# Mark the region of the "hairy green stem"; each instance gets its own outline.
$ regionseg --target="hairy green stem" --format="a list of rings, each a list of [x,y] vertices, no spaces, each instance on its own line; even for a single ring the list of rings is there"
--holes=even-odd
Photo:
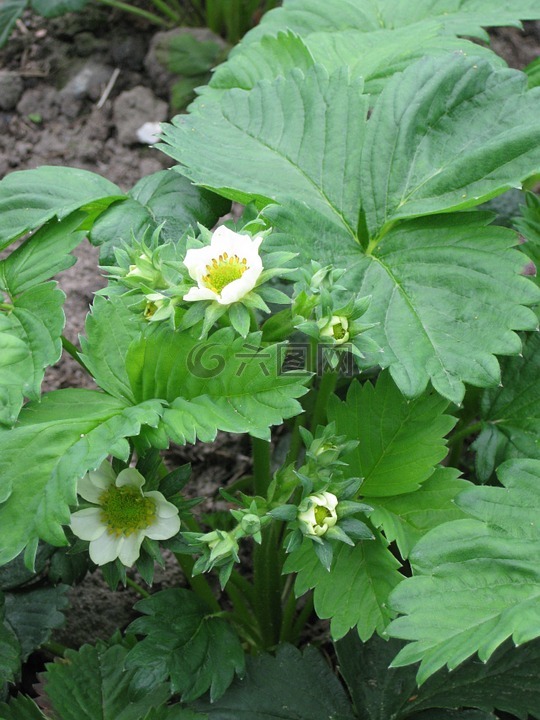
[[[271,478],[270,471],[270,442],[253,437],[252,440],[254,478],[254,491],[256,495],[266,497]]]
[[[150,22],[156,25],[167,28],[171,26],[171,23],[167,21],[155,14],[138,7],[125,3],[120,0],[96,0],[105,5],[119,9],[124,11],[144,18]]]
[[[281,589],[281,574],[282,564],[279,544],[280,530],[280,523],[275,522],[269,527],[265,528],[262,534],[262,543],[254,549],[254,582],[256,611],[263,645],[262,649],[271,649],[279,642],[282,620]]]
[[[69,648],[57,642],[53,641],[49,641],[41,644],[40,648],[49,652],[53,655],[59,656],[60,657],[64,657],[66,652]]]
[[[335,389],[337,383],[338,375],[337,373],[327,372],[323,374],[317,393],[314,411],[311,420],[311,429],[312,433],[315,433],[317,426],[323,424],[326,419],[327,409],[329,399]]]
[[[131,588],[136,592],[143,598],[148,598],[152,595],[135,581],[128,577],[126,577],[126,585]]]
[[[290,641],[295,645],[298,641],[301,633],[306,623],[313,612],[314,608],[313,593],[311,592],[306,599],[305,605],[304,606],[298,615],[292,627],[290,635]]]
[[[302,444],[301,436],[299,430],[305,417],[304,413],[296,416],[291,434],[290,443],[285,464],[286,465],[297,462]]]
[[[469,436],[478,432],[483,429],[484,425],[483,421],[477,421],[460,430],[451,436],[448,443],[451,446],[455,445],[461,441]]]

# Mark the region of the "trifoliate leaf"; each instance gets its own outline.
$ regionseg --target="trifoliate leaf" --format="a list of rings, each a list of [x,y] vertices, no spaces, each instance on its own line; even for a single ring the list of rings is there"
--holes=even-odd
[[[343,688],[318,651],[309,646],[303,653],[290,645],[280,645],[275,656],[264,654],[249,660],[245,679],[235,682],[222,698],[213,703],[199,701],[195,706],[207,713],[209,720],[353,720],[355,715]]]
[[[297,398],[305,394],[307,374],[282,372],[281,367],[285,358],[286,345],[276,345],[260,348],[260,335],[250,335],[245,339],[236,337],[233,329],[222,329],[202,341],[184,334],[176,333],[167,327],[151,327],[141,341],[133,343],[128,354],[126,363],[134,396],[138,401],[158,397],[170,403],[163,416],[164,426],[173,441],[179,443],[214,440],[218,429],[238,433],[248,432],[254,436],[269,440],[269,427],[303,411]]]
[[[151,688],[137,688],[133,682],[136,671],[124,668],[128,650],[119,644],[108,647],[99,642],[96,646],[84,645],[78,652],[67,650],[62,660],[48,665],[45,677],[45,691],[51,701],[56,715],[63,720],[141,720],[151,708],[160,706],[169,697],[170,691],[166,684],[158,684]]]
[[[78,389],[56,390],[44,396],[40,403],[29,403],[22,411],[16,428],[0,430],[0,494],[7,498],[0,506],[0,564],[7,562],[19,554],[28,543],[38,537],[56,545],[65,545],[66,541],[61,525],[69,523],[69,507],[76,505],[76,481],[90,469],[96,468],[111,452],[126,460],[129,454],[129,446],[125,438],[138,435],[141,425],[157,425],[162,407],[160,401],[151,401],[129,408],[124,402],[95,391]]]
[[[296,67],[305,72],[315,63],[323,65],[330,73],[343,66],[350,66],[353,76],[363,76],[366,92],[370,95],[373,102],[391,76],[404,70],[409,64],[427,55],[438,55],[458,52],[463,54],[484,55],[493,64],[505,65],[504,61],[490,50],[472,42],[443,33],[441,23],[427,19],[414,28],[374,29],[369,32],[353,28],[330,32],[326,30],[304,34],[303,38],[290,31],[261,36],[260,40],[240,44],[233,51],[226,62],[216,68],[207,86],[199,89],[201,96],[191,107],[218,100],[225,90],[235,88],[250,89],[263,79],[272,80]]]
[[[135,607],[146,616],[137,619],[129,627],[128,631],[147,636],[129,652],[126,665],[130,670],[134,670],[148,682],[160,682],[170,678],[172,691],[181,694],[183,701],[192,701],[209,690],[211,701],[220,698],[232,681],[235,674],[242,674],[244,669],[244,653],[239,639],[229,622],[219,617],[193,592],[182,589],[167,589],[139,602]]]
[[[460,472],[451,468],[440,467],[414,492],[388,497],[369,498],[368,502],[374,509],[369,518],[374,525],[384,530],[386,538],[391,542],[396,541],[402,558],[407,558],[415,544],[431,529],[443,523],[464,518],[465,514],[456,505],[453,501],[457,494],[469,486],[468,482],[458,478]]]
[[[447,452],[444,437],[454,426],[456,419],[444,414],[448,403],[441,397],[433,393],[424,395],[412,401],[407,401],[400,392],[388,373],[382,373],[374,386],[368,381],[362,386],[356,380],[351,384],[345,402],[333,396],[328,405],[328,421],[336,423],[336,433],[359,442],[356,448],[342,459],[349,463],[348,476],[364,477],[360,491],[362,495],[373,497],[387,497],[415,491],[432,474],[436,466],[445,456]]]
[[[395,619],[389,628],[390,635],[413,641],[399,653],[393,664],[399,666],[421,661],[417,677],[421,683],[444,665],[453,668],[475,653],[485,662],[508,637],[520,645],[540,635],[540,575],[536,559],[540,550],[540,530],[538,522],[540,503],[540,460],[511,460],[499,467],[499,478],[504,487],[471,487],[456,497],[456,504],[471,518],[445,523],[427,533],[413,549],[410,559],[415,575],[402,583],[392,594],[390,600],[391,607],[405,616]]]
[[[62,610],[66,609],[68,605],[66,593],[69,588],[66,584],[57,586],[29,589],[22,592],[5,593],[5,619],[17,636],[21,647],[21,655],[23,662],[33,650],[49,639],[52,630],[61,626],[65,620]]]
[[[354,548],[339,542],[334,545],[332,568],[328,572],[318,559],[312,541],[305,540],[301,547],[290,553],[285,561],[284,572],[296,572],[295,592],[298,597],[313,587],[315,610],[322,619],[331,618],[331,632],[334,639],[342,638],[352,627],[356,626],[360,637],[367,640],[375,631],[382,632],[393,615],[387,605],[389,594],[403,578],[397,571],[399,563],[389,551],[385,539],[377,533],[374,540],[360,541]]]
[[[524,342],[522,356],[505,360],[502,364],[502,387],[485,391],[482,397],[481,416],[486,425],[475,442],[477,475],[481,481],[486,481],[491,475],[496,466],[507,459],[517,457],[540,458],[540,333],[534,332]]]
[[[362,295],[372,295],[372,300],[363,320],[378,323],[369,334],[384,351],[366,360],[366,364],[389,366],[392,376],[403,394],[411,398],[423,392],[429,380],[440,394],[457,403],[463,399],[465,382],[482,387],[497,385],[500,381],[500,369],[494,354],[519,354],[522,343],[513,330],[537,328],[536,314],[524,306],[540,302],[540,293],[532,281],[520,274],[525,264],[523,255],[512,247],[517,242],[514,234],[506,228],[487,225],[490,218],[484,214],[469,212],[400,223],[386,235],[371,255],[360,260],[341,281]]]
[[[442,58],[426,58],[408,67],[403,74],[392,77],[377,102],[368,125],[362,157],[362,202],[371,236],[383,235],[396,220],[472,207],[513,187],[520,187],[523,180],[540,170],[540,151],[538,143],[540,136],[540,89],[527,91],[527,80],[523,73],[508,69],[496,69],[486,60],[453,55]]]
[[[21,235],[44,224],[55,216],[60,220],[81,207],[94,215],[104,210],[114,201],[125,197],[118,187],[103,177],[85,170],[63,167],[42,166],[36,169],[13,172],[4,177],[0,182],[0,214],[2,218],[2,226],[0,230],[0,249],[4,248]]]
[[[249,92],[236,89],[225,93],[219,103],[198,104],[193,114],[175,117],[172,125],[164,125],[162,149],[182,164],[181,171],[195,182],[217,190],[227,197],[246,204],[254,199],[261,208],[272,201],[290,201],[310,210],[313,222],[321,222],[332,227],[335,245],[355,247],[359,212],[359,183],[358,170],[368,104],[368,97],[361,95],[361,80],[350,80],[345,68],[329,76],[321,66],[303,73],[297,69],[271,83],[263,82]]]

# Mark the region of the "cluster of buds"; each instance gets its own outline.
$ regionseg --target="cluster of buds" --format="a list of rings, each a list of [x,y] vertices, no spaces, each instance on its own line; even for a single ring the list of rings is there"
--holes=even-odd
[[[374,536],[368,525],[354,516],[360,513],[365,515],[372,511],[371,507],[353,499],[358,493],[362,479],[357,477],[347,477],[348,464],[341,458],[354,449],[357,443],[335,435],[335,426],[331,424],[324,428],[319,428],[316,438],[306,429],[302,433],[306,449],[306,462],[295,474],[302,487],[302,496],[297,506],[291,503],[273,508],[268,515],[288,522],[289,533],[285,540],[285,551],[291,552],[300,546],[305,539],[312,540],[314,550],[324,567],[329,570],[333,559],[334,541],[343,542],[353,547],[359,540],[372,540]]]
[[[267,303],[290,304],[289,296],[269,284],[269,280],[277,276],[285,276],[293,272],[293,268],[283,267],[297,255],[289,252],[277,252],[261,255],[260,248],[269,231],[260,231],[253,237],[245,231],[236,232],[223,225],[212,232],[200,225],[198,238],[188,235],[173,243],[162,243],[160,239],[161,225],[152,235],[148,243],[144,240],[115,250],[116,265],[103,268],[139,298],[143,295],[142,312],[145,319],[152,322],[170,319],[175,328],[185,330],[201,325],[200,337],[204,338],[222,316],[227,315],[231,326],[244,338],[253,328],[253,320],[257,311],[270,312]]]
[[[140,242],[134,240],[131,245],[115,249],[116,265],[103,268],[122,285],[128,288],[128,293],[134,296],[136,305],[142,312],[144,319],[150,322],[157,322],[170,319],[175,326],[176,311],[188,287],[181,249],[181,244],[167,243],[160,243],[161,226],[154,231],[147,242],[146,237]]]
[[[339,363],[339,353],[350,352],[359,359],[363,359],[366,353],[379,352],[379,346],[364,333],[376,324],[361,322],[360,318],[368,311],[371,296],[362,297],[352,293],[338,283],[345,271],[323,266],[313,260],[309,271],[304,271],[304,278],[296,285],[292,308],[293,314],[293,323],[296,328],[323,345],[327,345],[333,352],[328,354],[327,359],[331,367],[337,367]]]
[[[268,515],[259,516],[256,504],[252,502],[250,508],[229,511],[238,524],[229,532],[217,529],[207,533],[185,532],[181,534],[191,550],[202,553],[193,567],[193,575],[204,573],[213,569],[217,569],[222,589],[228,581],[235,562],[239,562],[239,541],[244,538],[251,537],[259,545],[262,541],[261,531],[266,524],[272,520]]]

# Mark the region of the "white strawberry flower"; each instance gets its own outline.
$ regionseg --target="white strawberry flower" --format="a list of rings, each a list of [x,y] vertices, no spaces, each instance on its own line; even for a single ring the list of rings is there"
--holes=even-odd
[[[338,519],[336,509],[338,502],[338,498],[332,493],[326,491],[307,496],[299,505],[297,518],[301,530],[304,535],[320,537],[324,535],[328,530],[336,525]]]
[[[177,508],[158,491],[141,491],[146,479],[134,468],[126,468],[116,475],[110,464],[105,460],[97,470],[88,472],[78,483],[77,491],[79,495],[96,506],[80,510],[72,514],[70,526],[75,535],[90,542],[89,549],[90,558],[96,565],[103,565],[118,558],[125,566],[131,567],[139,557],[141,545],[145,537],[155,540],[164,540],[176,535],[180,527],[180,521]]]
[[[202,248],[187,250],[184,263],[192,279],[197,282],[197,287],[192,287],[183,298],[186,301],[211,300],[223,305],[229,305],[242,299],[254,289],[263,270],[262,260],[259,254],[259,248],[263,238],[259,236],[252,238],[248,235],[237,233],[221,225],[212,235],[210,245]]]

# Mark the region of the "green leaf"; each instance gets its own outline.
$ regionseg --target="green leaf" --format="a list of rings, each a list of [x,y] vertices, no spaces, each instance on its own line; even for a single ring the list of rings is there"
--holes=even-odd
[[[451,210],[470,208],[513,187],[520,187],[522,181],[540,169],[540,90],[527,91],[526,77],[522,73],[507,69],[496,69],[484,59],[454,56],[439,58],[426,58],[408,67],[403,74],[391,79],[377,101],[368,125],[361,165],[362,201],[371,235],[383,234],[396,220]]]
[[[29,0],[5,0],[0,7],[0,47],[2,47],[8,40],[18,18],[20,18]]]
[[[4,720],[47,720],[46,716],[42,714],[38,707],[31,699],[21,694],[11,699],[8,705],[0,703],[0,717]]]
[[[23,585],[34,579],[36,574],[42,573],[45,569],[50,557],[54,553],[54,548],[43,544],[39,546],[36,554],[33,572],[25,566],[23,554],[22,553],[9,563],[0,567],[0,589],[4,591],[13,589]]]
[[[211,40],[203,41],[198,39],[189,32],[171,36],[157,45],[156,54],[158,61],[173,73],[179,75],[191,77],[203,74],[210,70],[216,63],[223,50],[222,46],[216,42]]]
[[[156,710],[152,710],[145,716],[144,720],[208,720],[208,716],[195,712],[192,710],[183,708],[178,705],[172,706],[163,706]]]
[[[514,234],[506,228],[488,226],[489,215],[469,212],[400,223],[386,235],[371,255],[356,263],[342,281],[361,295],[372,295],[372,300],[363,320],[378,323],[369,333],[384,351],[376,357],[368,357],[366,365],[390,366],[391,375],[404,395],[411,398],[423,392],[429,380],[440,394],[458,404],[463,399],[465,382],[482,387],[497,385],[500,381],[500,370],[494,354],[519,354],[522,342],[512,330],[537,328],[536,314],[521,305],[539,303],[540,295],[534,283],[520,275],[524,265],[524,256],[511,247],[517,243]]]
[[[333,395],[328,405],[328,421],[336,423],[336,432],[359,442],[358,446],[343,459],[349,463],[348,476],[364,477],[361,492],[364,496],[383,497],[413,492],[432,474],[436,465],[448,454],[444,438],[455,424],[455,419],[444,414],[448,404],[444,399],[434,393],[426,394],[411,402],[405,399],[387,372],[379,376],[376,386],[367,381],[362,387],[357,381],[353,381],[343,402]]]
[[[298,399],[308,391],[304,385],[308,375],[281,372],[285,346],[277,345],[260,348],[260,335],[249,335],[246,340],[236,337],[232,329],[222,329],[203,341],[175,332],[166,327],[158,328],[152,327],[140,341],[132,344],[127,356],[126,363],[134,396],[138,402],[157,397],[170,403],[163,416],[165,427],[172,440],[180,444],[195,442],[196,437],[206,442],[214,439],[218,429],[236,433],[248,432],[254,436],[269,439],[269,427],[302,412]]]
[[[399,653],[394,663],[398,666],[421,661],[417,677],[421,683],[444,665],[452,669],[476,652],[482,661],[487,661],[499,646],[510,637],[518,646],[539,636],[540,576],[536,560],[540,551],[540,532],[538,522],[540,503],[540,460],[511,460],[499,467],[499,478],[504,487],[471,487],[455,498],[458,506],[472,518],[446,523],[432,530],[415,547],[409,559],[416,575],[401,583],[391,596],[391,607],[404,615],[393,621],[388,630],[390,635],[413,641]]]
[[[30,237],[7,257],[0,261],[0,288],[13,297],[38,284],[51,278],[59,272],[72,266],[77,261],[70,253],[86,237],[86,231],[78,230],[88,215],[83,212],[74,212],[62,221],[52,220]]]
[[[540,642],[534,641],[516,649],[510,642],[499,648],[487,663],[480,663],[475,659],[468,660],[452,672],[441,670],[426,681],[419,689],[416,685],[416,667],[412,666],[394,668],[389,666],[404,643],[393,639],[385,641],[376,635],[365,644],[360,641],[356,632],[351,632],[335,644],[340,671],[347,685],[359,717],[369,720],[400,720],[405,717],[420,720],[427,716],[422,712],[436,707],[439,715],[433,715],[434,719],[450,717],[441,708],[475,708],[477,712],[488,713],[494,709],[511,713],[524,720],[530,715],[540,717],[540,694],[537,681],[540,658]],[[455,710],[457,718],[467,718],[466,710]]]
[[[124,298],[115,296],[106,299],[101,296],[96,296],[85,324],[86,337],[81,337],[81,358],[99,386],[113,396],[131,403],[135,402],[129,379],[126,363],[126,357],[130,344],[141,336],[144,321],[131,311]]]
[[[506,63],[489,49],[467,40],[441,33],[441,24],[427,20],[412,27],[380,30],[368,33],[358,30],[346,30],[339,32],[319,32],[308,35],[305,39],[305,44],[316,62],[325,66],[330,73],[342,65],[350,66],[353,74],[363,76],[365,83],[365,92],[371,96],[372,105],[392,76],[405,70],[407,66],[427,55],[448,57],[449,54],[470,55],[483,57],[493,65],[505,67]],[[248,45],[245,52],[254,46]]]
[[[467,481],[459,479],[459,471],[452,468],[439,467],[421,486],[417,491],[390,497],[369,498],[367,502],[375,509],[370,515],[370,519],[374,525],[384,530],[386,538],[391,542],[395,541],[403,558],[407,558],[415,544],[431,529],[446,522],[464,518],[464,514],[453,501],[457,494],[469,486]],[[413,449],[418,445],[411,445]]]
[[[160,401],[150,401],[134,407],[126,407],[124,402],[95,391],[79,389],[65,389],[44,395],[40,403],[30,403],[24,407],[15,428],[0,430],[0,487],[6,488],[7,500],[0,505],[0,564],[4,564],[19,554],[28,543],[39,537],[54,545],[65,545],[66,541],[61,525],[70,522],[69,505],[76,505],[76,481],[90,469],[96,468],[110,453],[127,460],[129,447],[125,438],[138,435],[141,425],[157,426],[161,409]]]
[[[0,250],[26,232],[38,227],[56,216],[60,220],[81,207],[93,213],[104,210],[112,201],[125,198],[117,186],[97,174],[75,168],[42,166],[36,169],[13,172],[0,180],[0,214],[2,218],[2,225],[0,229]]]
[[[288,200],[306,207],[316,219],[332,226],[336,244],[355,246],[359,211],[359,184],[358,169],[368,103],[367,97],[361,95],[361,80],[349,80],[346,67],[329,77],[323,67],[316,67],[305,74],[295,69],[285,77],[279,77],[273,83],[263,82],[251,91],[232,90],[224,94],[219,103],[199,104],[193,113],[175,118],[172,125],[164,125],[162,149],[183,164],[182,171],[194,181],[216,190],[226,197],[246,204],[253,200],[261,207],[272,201]]]
[[[136,688],[133,683],[135,671],[123,668],[128,651],[120,645],[114,645],[108,648],[99,642],[96,646],[84,645],[78,652],[67,650],[61,662],[49,664],[45,675],[46,691],[51,700],[55,712],[63,720],[142,720],[151,707],[159,707],[169,696],[169,687],[161,684],[151,688]]]
[[[461,0],[457,2],[450,0],[415,0],[414,4],[403,4],[402,0],[307,0],[289,0],[283,8],[279,8],[265,14],[260,24],[245,36],[244,42],[258,40],[263,34],[274,34],[279,30],[287,28],[303,36],[316,31],[331,32],[355,28],[367,34],[385,27],[389,29],[413,25],[425,19],[441,23],[445,32],[489,39],[483,27],[509,25],[520,26],[519,20],[539,19],[540,13],[536,0]]]
[[[537,58],[534,60],[525,67],[523,71],[527,74],[528,78],[528,87],[531,88],[540,86],[540,58]]]
[[[31,589],[22,592],[6,593],[5,600],[6,620],[14,631],[20,642],[22,660],[26,660],[32,651],[49,639],[52,630],[61,626],[65,620],[62,610],[66,609],[69,603],[66,593],[70,586],[64,585]]]
[[[4,605],[4,596],[0,592],[0,678],[3,684],[7,682],[13,682],[20,670],[21,658],[21,647],[18,639],[12,628],[4,621],[5,610]]]
[[[60,16],[70,12],[79,12],[88,4],[89,0],[31,0],[32,9],[38,14],[48,18]]]
[[[397,571],[399,563],[387,548],[388,544],[380,534],[376,533],[375,540],[361,541],[354,548],[342,543],[334,544],[334,559],[330,571],[326,570],[317,557],[312,541],[305,540],[300,548],[290,553],[284,565],[284,573],[296,572],[295,592],[298,597],[314,587],[314,601],[316,614],[323,619],[331,618],[331,635],[336,640],[344,636],[352,627],[356,626],[360,637],[367,640],[376,631],[382,633],[393,616],[387,605],[389,594],[403,578]]]
[[[438,709],[434,710],[429,710],[413,716],[410,720],[498,720],[496,716],[491,713],[472,709],[450,710],[443,710]]]
[[[13,300],[12,309],[6,313],[0,311],[0,347],[2,351],[0,358],[0,424],[11,425],[15,422],[25,397],[39,399],[41,385],[46,367],[53,364],[60,358],[62,351],[61,335],[65,322],[63,309],[64,293],[56,287],[56,282],[49,282],[29,288]]]
[[[307,34],[302,38],[291,31],[262,36],[260,40],[249,43],[242,43],[233,50],[226,62],[215,69],[208,86],[199,89],[201,97],[192,107],[219,99],[225,90],[235,88],[250,89],[263,79],[272,80],[296,67],[306,72],[316,63],[321,64],[331,73],[343,66],[350,66],[353,76],[363,76],[365,83],[365,91],[374,99],[382,90],[389,77],[404,70],[408,65],[426,55],[444,55],[455,52],[484,56],[493,64],[505,65],[504,61],[489,50],[469,41],[441,33],[441,24],[427,20],[413,28],[386,29],[369,32],[351,29],[332,32],[316,32]]]
[[[526,457],[540,459],[540,332],[531,334],[524,342],[522,356],[505,360],[502,365],[502,386],[482,393],[481,416],[485,423],[483,431],[475,442],[477,471],[480,479],[484,481],[490,477],[496,465],[510,458]]]
[[[124,243],[131,244],[133,236],[140,241],[146,233],[151,233],[162,223],[161,240],[177,239],[189,228],[197,229],[197,222],[207,227],[212,227],[220,217],[230,210],[230,202],[204,188],[195,187],[185,176],[165,170],[142,178],[128,194],[128,199],[110,206],[96,221],[91,231],[90,238],[93,244],[101,246],[101,263],[106,264],[114,259],[113,248]]]
[[[230,623],[219,617],[199,597],[189,590],[175,588],[156,593],[149,598],[141,601],[134,607],[146,616],[139,618],[129,626],[129,631],[147,636],[129,652],[126,664],[127,669],[136,669],[138,674],[146,682],[159,682],[170,677],[172,692],[181,694],[183,702],[192,701],[209,690],[211,702],[221,697],[234,678],[234,674],[243,674],[245,658],[241,643]]]
[[[248,661],[246,677],[241,681],[236,681],[222,698],[213,703],[199,701],[196,706],[207,713],[209,720],[354,720],[355,716],[343,688],[318,651],[311,647],[302,652],[289,645],[279,645],[275,658],[266,653]]]
[[[284,75],[296,68],[304,72],[313,67],[314,61],[309,51],[301,38],[291,32],[279,32],[276,37],[266,36],[259,41],[245,46],[239,45],[231,53],[227,61],[216,68],[207,86],[200,89],[201,99],[197,100],[191,109],[210,100],[216,100],[222,96],[223,91],[238,88],[249,90],[262,80],[273,80],[280,75]]]

